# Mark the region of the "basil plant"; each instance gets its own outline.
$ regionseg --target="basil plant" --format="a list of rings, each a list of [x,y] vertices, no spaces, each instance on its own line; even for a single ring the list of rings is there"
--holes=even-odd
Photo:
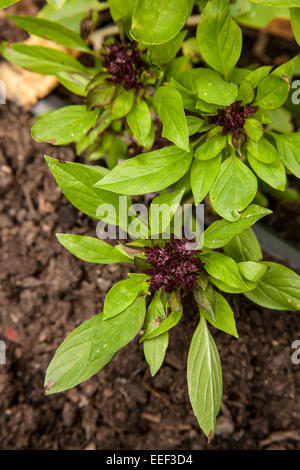
[[[47,156],[46,161],[56,181],[71,204],[84,214],[99,220],[102,235],[97,238],[68,234],[57,234],[59,242],[75,256],[89,263],[125,263],[131,268],[127,279],[116,283],[107,294],[102,312],[77,327],[61,344],[47,370],[45,384],[48,394],[61,392],[77,385],[100,371],[120,349],[138,336],[152,375],[156,374],[163,363],[170,335],[184,315],[183,295],[189,291],[196,301],[198,324],[189,348],[187,367],[187,384],[192,407],[200,427],[210,439],[213,435],[222,397],[222,375],[220,358],[208,325],[238,338],[233,311],[228,300],[233,294],[242,294],[258,305],[275,310],[300,310],[300,277],[285,266],[263,260],[259,243],[251,226],[272,211],[256,204],[258,187],[267,187],[284,192],[287,172],[300,178],[300,132],[291,133],[274,125],[275,113],[281,112],[289,96],[296,58],[274,69],[270,66],[241,68],[237,66],[242,50],[242,31],[236,20],[242,24],[253,21],[259,26],[263,15],[290,17],[296,40],[300,41],[300,15],[299,0],[251,0],[231,2],[227,0],[136,0],[99,2],[95,0],[50,0],[37,17],[9,16],[15,23],[29,33],[57,43],[59,47],[1,43],[0,51],[5,58],[15,64],[37,73],[56,76],[58,81],[70,91],[82,97],[82,104],[69,106],[41,115],[33,126],[31,135],[38,141],[61,145],[75,143],[78,155],[85,151],[91,161],[105,157],[105,165],[86,165],[59,161]],[[199,222],[193,213],[190,221],[197,236],[187,237],[177,216],[184,213],[188,200],[197,206],[208,196],[212,210],[221,217],[199,234]],[[98,49],[90,48],[97,13],[108,8],[117,28],[117,35],[105,37]],[[154,193],[147,215],[138,215],[132,197]],[[187,37],[190,15],[195,12],[202,14],[194,36]],[[115,228],[114,245],[104,240],[111,227]],[[168,221],[157,210],[157,206],[168,208]],[[138,148],[137,156],[129,158],[132,144]],[[83,35],[83,26],[86,21],[89,26]],[[88,60],[79,60],[82,53]]]
[[[151,201],[148,221],[130,211],[127,218],[118,204],[118,195],[95,186],[94,182],[105,178],[105,168],[96,166],[88,166],[76,163],[62,163],[52,157],[46,157],[50,170],[67,198],[80,211],[105,223],[114,224],[131,234],[133,226],[140,237],[128,243],[122,242],[113,246],[100,238],[68,234],[57,234],[58,241],[74,255],[87,262],[104,264],[126,263],[136,270],[128,274],[128,278],[115,284],[106,295],[103,312],[81,324],[60,345],[47,370],[45,384],[48,394],[64,391],[84,381],[101,370],[112,358],[115,353],[135,338],[142,331],[140,341],[152,375],[156,374],[162,365],[168,345],[169,335],[185,313],[180,297],[187,292],[192,292],[199,311],[199,322],[190,345],[187,364],[187,384],[192,407],[200,427],[209,438],[213,436],[222,396],[222,375],[219,354],[207,324],[238,338],[233,311],[226,298],[228,294],[242,294],[259,305],[276,310],[300,310],[300,277],[291,270],[277,263],[262,261],[262,254],[259,243],[251,227],[258,220],[270,213],[268,209],[252,204],[242,211],[238,221],[218,220],[209,226],[197,242],[177,237],[172,219],[180,208],[185,190],[163,191]],[[165,220],[154,208],[158,205],[168,206],[172,229],[168,230]],[[102,201],[107,211],[98,211]],[[132,203],[129,196],[125,204]],[[109,211],[108,200],[113,208]]]

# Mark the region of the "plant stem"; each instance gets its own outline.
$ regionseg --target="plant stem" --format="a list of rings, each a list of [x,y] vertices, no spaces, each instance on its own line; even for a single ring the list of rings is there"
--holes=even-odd
[[[189,17],[186,23],[186,25],[191,27],[196,26],[199,24],[201,17],[200,13],[199,15],[193,15]]]
[[[105,27],[105,28],[94,31],[90,36],[90,41],[93,46],[93,48],[97,51],[101,48],[103,41],[107,36],[115,35],[119,34],[119,29],[117,25],[109,25]]]

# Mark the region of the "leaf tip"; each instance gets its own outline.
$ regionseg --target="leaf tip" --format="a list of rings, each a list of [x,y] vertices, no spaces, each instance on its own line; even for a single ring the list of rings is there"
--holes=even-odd
[[[45,386],[45,393],[47,394],[51,393],[50,390],[55,384],[56,382],[53,380],[49,380],[47,384]]]

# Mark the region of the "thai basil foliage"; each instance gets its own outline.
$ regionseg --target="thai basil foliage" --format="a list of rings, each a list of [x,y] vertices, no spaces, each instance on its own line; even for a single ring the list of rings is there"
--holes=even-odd
[[[68,234],[57,234],[59,242],[78,258],[91,263],[126,263],[136,270],[111,288],[106,297],[103,312],[80,325],[64,341],[58,349],[47,371],[45,382],[47,393],[61,392],[86,380],[104,367],[118,351],[142,332],[140,339],[152,375],[156,374],[163,362],[172,330],[181,320],[183,313],[181,297],[187,291],[192,292],[199,309],[199,322],[190,345],[187,367],[187,377],[190,400],[200,426],[207,436],[213,436],[222,396],[222,375],[219,354],[207,324],[238,338],[234,315],[226,294],[242,294],[259,305],[276,310],[300,310],[300,277],[289,269],[274,262],[264,262],[258,241],[251,227],[271,211],[256,204],[258,185],[283,192],[286,184],[286,172],[300,177],[300,133],[292,133],[275,124],[288,97],[296,58],[274,69],[270,66],[239,68],[237,64],[242,51],[242,31],[236,22],[261,27],[275,16],[290,17],[296,39],[300,38],[299,0],[258,0],[229,2],[225,0],[141,0],[98,2],[51,0],[38,17],[11,17],[16,24],[32,34],[46,38],[72,50],[73,54],[49,47],[20,44],[2,44],[1,51],[5,58],[18,65],[38,73],[55,75],[61,84],[84,99],[84,104],[68,106],[44,115],[33,125],[32,134],[37,141],[47,141],[59,146],[75,142],[78,154],[86,150],[90,159],[98,159],[105,155],[107,167],[65,163],[46,157],[50,170],[64,194],[77,209],[89,216],[118,227],[129,234],[138,227],[139,238],[134,241],[113,246],[97,238]],[[209,226],[193,248],[190,241],[177,237],[175,216],[190,196],[197,206],[208,193],[213,210],[222,217]],[[108,7],[121,34],[106,39],[99,50],[94,51],[79,34],[81,21]],[[121,207],[124,201],[130,206],[131,196],[159,192],[150,204],[148,221]],[[183,30],[192,10],[196,5],[202,14],[195,37],[186,38],[187,29]],[[155,204],[165,204],[172,219],[170,228],[154,210]],[[141,148],[140,155],[130,158],[128,150],[133,141]],[[84,66],[77,56],[86,52],[93,60],[92,66]],[[104,214],[98,209],[102,203],[108,208]],[[164,143],[158,138],[161,124]],[[171,228],[168,240],[163,236]],[[16,2],[3,2],[5,7]]]
[[[191,403],[200,426],[207,436],[213,435],[222,395],[222,376],[219,356],[207,323],[233,336],[238,337],[233,312],[226,298],[228,294],[242,293],[257,304],[273,309],[300,310],[300,277],[289,269],[277,263],[263,262],[260,246],[251,227],[255,222],[271,212],[267,209],[253,204],[243,211],[237,221],[219,220],[210,225],[197,249],[191,250],[186,240],[173,237],[165,241],[162,236],[167,227],[153,215],[153,205],[163,201],[169,208],[169,213],[174,215],[182,201],[184,191],[161,192],[150,204],[148,224],[138,217],[130,216],[130,220],[116,223],[123,229],[126,221],[129,235],[131,226],[138,227],[141,237],[136,241],[113,246],[97,238],[68,234],[57,234],[59,242],[73,254],[86,262],[99,263],[130,263],[137,271],[128,275],[128,279],[119,282],[108,292],[102,313],[82,324],[69,335],[58,349],[47,371],[45,382],[48,393],[55,393],[71,388],[99,371],[113,356],[121,348],[131,341],[143,327],[144,332],[140,339],[152,375],[156,374],[163,362],[167,348],[170,330],[179,323],[183,314],[181,295],[187,291],[192,292],[199,308],[200,319],[189,350],[187,378]],[[103,219],[108,223],[113,220],[113,214],[107,213],[104,218],[96,214],[99,201],[113,200],[117,195],[91,185],[104,173],[103,168],[72,163],[62,163],[50,157],[46,157],[50,170],[66,196],[74,206],[86,214]],[[156,239],[149,239],[149,234],[161,235]]]

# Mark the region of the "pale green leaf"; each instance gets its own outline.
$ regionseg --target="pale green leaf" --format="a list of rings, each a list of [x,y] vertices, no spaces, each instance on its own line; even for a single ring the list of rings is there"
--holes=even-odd
[[[165,43],[173,38],[180,32],[192,10],[193,4],[193,0],[150,0],[137,0],[133,14],[132,21],[132,27],[131,34],[135,40],[142,42],[142,43],[152,45]]]
[[[201,20],[197,29],[197,40],[199,49],[205,61],[213,68],[227,77],[237,62],[240,56],[242,48],[242,33],[240,28],[231,17],[227,0],[213,0],[208,2],[202,14]]]
[[[32,127],[31,134],[34,139],[39,142],[48,142],[54,145],[65,145],[78,140],[86,134],[96,123],[99,116],[99,110],[88,111],[84,105],[72,105],[70,106],[66,106],[42,115]]]
[[[240,216],[239,213],[245,209],[252,201],[257,191],[257,179],[248,167],[240,160],[237,157],[233,156],[223,162],[218,175],[210,191],[210,198],[212,206],[217,213],[224,218],[232,222],[238,220]]]
[[[241,213],[240,219],[234,222],[229,221],[224,219],[214,222],[205,230],[204,235],[204,247],[215,249],[222,247],[228,243],[237,235],[239,234],[249,227],[256,223],[260,219],[265,216],[271,213],[269,209],[261,207],[254,204],[249,206],[246,210]]]
[[[193,336],[188,355],[187,370],[188,391],[192,407],[200,427],[208,437],[214,435],[216,420],[220,408],[222,395],[222,375],[220,359],[216,346],[207,326],[204,316],[202,316]]]
[[[247,298],[260,305],[271,309],[282,310],[300,310],[300,277],[290,269],[282,265],[271,262],[266,262],[264,263],[269,269],[258,283],[257,288],[252,291],[245,294]]]
[[[95,185],[98,187],[121,194],[136,195],[161,190],[166,188],[177,181],[188,171],[192,158],[192,153],[188,153],[174,146],[170,146],[148,153],[144,153],[121,163],[117,166],[106,176]]]
[[[69,234],[56,234],[59,241],[65,248],[78,258],[91,263],[109,264],[122,262],[129,263],[133,263],[132,258],[123,251],[123,252],[112,246],[102,240],[92,237]]]
[[[214,327],[223,331],[237,338],[239,337],[237,332],[236,325],[233,312],[230,306],[223,296],[216,291],[216,318],[214,319],[203,310],[201,308],[201,313]]]
[[[143,342],[143,346],[145,358],[150,368],[151,375],[154,376],[160,368],[164,360],[165,355],[168,345],[169,337],[169,333],[165,331],[165,333]],[[156,328],[158,323],[165,313],[163,304],[158,293],[156,292],[148,308],[144,328],[146,333]]]
[[[162,86],[157,89],[153,97],[153,103],[158,115],[161,120],[163,125],[162,136],[173,142],[176,146],[186,151],[189,151],[189,141],[187,123],[184,111],[182,99],[180,94],[176,89],[169,86]]]

